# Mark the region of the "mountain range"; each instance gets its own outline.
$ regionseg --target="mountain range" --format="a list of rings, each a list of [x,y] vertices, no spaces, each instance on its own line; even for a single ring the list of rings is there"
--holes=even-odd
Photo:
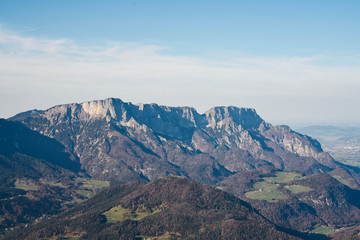
[[[29,128],[58,141],[64,145],[67,151],[75,157],[74,161],[80,164],[87,173],[96,178],[124,183],[133,180],[151,180],[167,175],[186,176],[199,182],[212,185],[239,171],[249,170],[269,165],[281,170],[308,173],[327,172],[341,166],[328,154],[323,152],[319,142],[307,136],[296,133],[286,126],[273,126],[262,119],[254,109],[231,107],[216,107],[211,109],[203,114],[199,114],[194,108],[186,107],[174,107],[160,106],[156,104],[133,104],[123,102],[119,99],[111,99],[56,106],[44,111],[35,110],[19,114],[9,119],[19,121]]]
[[[171,107],[154,104],[135,104],[124,102],[119,99],[108,99],[55,106],[47,110],[33,110],[18,114],[7,120],[1,122],[5,127],[0,126],[1,154],[9,162],[23,166],[29,166],[29,162],[40,162],[49,169],[40,174],[38,169],[33,175],[18,174],[14,166],[10,172],[7,182],[7,191],[18,189],[14,183],[34,181],[33,185],[39,186],[39,181],[54,181],[59,185],[63,176],[67,187],[61,188],[71,196],[67,201],[57,199],[58,203],[69,206],[57,208],[57,212],[65,210],[76,204],[74,194],[79,192],[76,186],[85,186],[76,179],[109,182],[113,186],[133,186],[132,181],[138,184],[132,191],[136,191],[145,186],[153,186],[158,179],[164,182],[158,189],[181,180],[182,184],[195,186],[193,181],[215,187],[212,191],[225,191],[237,197],[231,200],[235,204],[250,202],[249,208],[264,219],[264,225],[269,226],[282,234],[289,234],[295,238],[306,238],[299,232],[329,233],[348,227],[357,226],[360,222],[360,169],[337,162],[328,153],[324,152],[319,142],[314,138],[295,132],[287,126],[274,126],[264,121],[254,109],[233,107],[215,107],[202,114],[190,107]],[[125,228],[132,233],[132,237],[147,235],[151,236],[165,234],[180,238],[201,239],[208,234],[208,220],[196,210],[197,218],[202,224],[190,234],[184,230],[166,228],[156,216],[161,215],[160,206],[167,206],[167,202],[161,202],[151,211],[146,206],[144,211],[152,213],[141,220],[134,217],[120,218],[121,226],[116,221],[111,225],[113,229]],[[153,203],[145,201],[138,205],[129,205],[119,200],[116,205],[108,205],[99,212],[99,222],[112,209],[138,214],[138,209]],[[219,226],[227,223],[237,226],[238,217],[226,219],[227,213],[222,218],[230,221],[212,223],[217,232],[226,231]],[[152,223],[159,221],[159,231],[154,235],[154,229],[143,230],[143,223],[150,216]],[[83,228],[76,230],[81,238],[89,237],[88,229]],[[20,154],[30,159],[23,162],[13,157]],[[111,232],[106,224],[96,234]],[[156,191],[146,193],[147,198],[155,197]],[[98,188],[85,190],[96,193]],[[183,197],[183,204],[189,204],[187,199]],[[182,211],[200,207],[196,205]],[[33,135],[42,140],[32,140]],[[205,235],[196,235],[203,230]],[[7,217],[2,217],[4,222],[8,221]],[[221,200],[218,205],[226,204]],[[22,137],[19,131],[27,136]],[[143,185],[148,181],[151,185]],[[215,206],[205,208],[211,210]],[[226,239],[234,239],[232,235]]]

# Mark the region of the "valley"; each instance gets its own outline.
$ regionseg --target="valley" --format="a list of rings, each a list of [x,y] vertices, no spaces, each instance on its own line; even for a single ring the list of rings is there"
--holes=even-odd
[[[353,127],[325,126],[309,126],[302,128],[298,129],[298,131],[311,136],[319,140],[324,148],[324,150],[330,153],[336,160],[344,163],[350,165],[356,166],[360,166],[360,127]]]

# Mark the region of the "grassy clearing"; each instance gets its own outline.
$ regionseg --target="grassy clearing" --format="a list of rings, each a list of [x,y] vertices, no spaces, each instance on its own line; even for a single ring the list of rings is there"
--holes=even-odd
[[[16,180],[15,184],[15,188],[21,189],[26,191],[35,190],[33,191],[39,190],[39,188],[36,184],[29,181],[25,181],[21,180],[17,179],[19,180]]]
[[[345,185],[351,188],[357,187],[356,184],[350,182],[348,179],[344,178],[343,177],[338,175],[333,175],[335,176],[331,176],[334,178]]]
[[[85,199],[74,198],[74,202],[76,202],[78,203],[90,198],[94,195],[97,189],[105,188],[109,187],[110,184],[109,181],[104,181],[92,179],[84,178],[75,178],[74,181],[76,181],[80,185],[77,190],[77,193],[81,195],[87,199]]]
[[[87,198],[89,198],[93,196],[94,195],[93,191],[84,189],[79,189],[81,190],[77,190],[78,193],[83,196]]]
[[[66,189],[68,189],[75,192],[82,196],[74,196],[72,200],[68,202],[71,203],[80,203],[94,196],[94,195],[99,189],[109,187],[109,181],[104,181],[87,178],[76,178],[72,179],[68,179],[64,182],[41,179],[41,184],[58,187]]]
[[[269,202],[276,202],[281,199],[285,199],[288,197],[276,189],[279,187],[279,184],[274,184],[266,182],[259,182],[255,184],[254,185],[255,191],[252,191],[245,193],[245,196],[250,199],[265,200]]]
[[[313,190],[312,188],[300,185],[288,185],[286,186],[285,187],[285,188],[292,192],[294,194],[302,193],[305,192],[309,192]]]
[[[284,194],[278,191],[270,191],[264,190],[266,191],[252,191],[245,193],[245,196],[250,199],[264,200],[270,202],[278,202],[278,200],[287,198]]]
[[[81,184],[81,189],[85,189],[92,190],[102,188],[109,187],[109,181],[104,181],[92,179],[84,178],[75,178],[74,181]],[[65,185],[61,182],[57,181],[53,181],[42,179],[41,178],[41,183],[46,185],[55,186],[63,188],[67,188],[70,186]]]
[[[274,177],[267,177],[263,178],[266,182],[273,183],[288,183],[294,180],[302,178],[301,177],[301,175],[297,173],[291,172],[276,172],[276,176]]]
[[[326,234],[324,235],[334,233],[337,231],[334,229],[332,229],[326,226],[319,226],[317,227],[310,232],[320,234]]]
[[[162,211],[163,210],[167,207],[163,204],[159,206],[152,209],[150,209],[143,207],[138,207],[134,212],[133,210],[124,208],[120,205],[114,207],[107,211],[102,214],[106,216],[108,222],[111,223],[127,220],[139,220],[146,217]]]
[[[138,235],[140,236],[136,236],[136,239],[151,240],[171,240],[171,238],[169,237],[172,237],[167,235],[152,237],[148,236],[144,236]]]
[[[89,181],[91,182],[89,183],[97,188],[103,188],[108,187],[110,186],[110,182],[108,181],[97,180],[92,179]]]
[[[293,181],[302,177],[300,174],[292,172],[276,172],[274,177],[264,177],[263,180],[265,181],[258,182],[253,185],[256,191],[250,191],[244,194],[246,197],[250,199],[264,200],[270,202],[276,202],[279,200],[288,198],[287,196],[278,190],[277,190],[280,184],[288,183]],[[289,187],[288,189],[293,192],[303,192],[308,191],[308,189],[299,185],[293,185],[296,187]]]
[[[80,183],[82,183],[82,187],[85,188],[91,189],[95,189],[109,187],[110,185],[109,181],[104,181],[92,179],[82,178],[75,178],[74,180]]]
[[[124,208],[120,205],[119,205],[115,207],[114,207],[107,211],[102,214],[106,216],[108,222],[112,223],[114,222],[123,221],[129,219],[133,220],[134,218],[135,220],[135,216],[133,213],[130,209],[126,209]]]
[[[140,238],[146,240],[168,240],[173,239],[174,235],[177,236],[182,236],[178,233],[172,233],[172,234],[167,232],[167,233],[164,234],[160,236],[144,236],[142,235],[136,236],[136,238]]]
[[[84,232],[78,233],[79,232],[75,232],[71,233],[68,233],[56,236],[51,237],[49,240],[64,240],[62,239],[71,240],[77,240],[81,238],[85,233]]]
[[[41,183],[52,186],[56,186],[62,188],[67,188],[67,186],[60,182],[56,182],[42,179],[41,182]]]

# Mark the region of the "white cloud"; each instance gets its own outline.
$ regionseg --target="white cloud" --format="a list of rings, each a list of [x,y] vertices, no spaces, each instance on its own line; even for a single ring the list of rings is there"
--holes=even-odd
[[[319,121],[343,121],[347,119],[360,120],[359,113],[354,109],[360,101],[360,71],[358,67],[333,67],[316,64],[324,58],[319,56],[283,58],[239,57],[220,62],[213,60],[189,56],[170,55],[166,53],[166,48],[130,43],[113,42],[94,46],[83,46],[68,39],[44,39],[23,36],[0,27],[0,109],[1,117],[7,117],[24,110],[35,108],[46,108],[56,104],[75,102],[112,97],[118,97],[126,101],[139,102],[156,102],[168,105],[187,105],[194,106],[201,112],[215,105],[234,105],[248,107],[255,107],[264,118],[270,121],[284,122]]]

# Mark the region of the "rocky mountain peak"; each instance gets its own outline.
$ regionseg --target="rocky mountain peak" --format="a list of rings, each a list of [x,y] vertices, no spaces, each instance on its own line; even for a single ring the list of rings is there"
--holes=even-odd
[[[204,114],[206,119],[208,123],[207,127],[213,127],[211,128],[219,127],[233,123],[240,126],[245,129],[258,129],[261,123],[265,122],[256,112],[254,108],[240,108],[232,106],[227,107],[223,106],[221,107],[215,107],[211,109]]]
[[[113,118],[118,118],[118,114],[122,112],[123,111],[119,111],[119,106],[120,108],[123,103],[120,99],[108,98],[109,99],[93,101],[85,102],[81,103],[81,107],[83,112],[87,114],[90,118],[104,118],[107,116],[109,116]]]
[[[43,111],[33,110],[15,115],[15,116],[9,119],[10,120],[22,121],[24,119],[31,117],[37,117],[40,115],[44,117],[50,121],[64,119],[73,119],[84,120],[104,118],[108,117],[115,118],[119,118],[122,114],[123,110],[122,109],[123,102],[119,99],[109,98],[104,100],[99,100],[89,101],[81,103],[75,103],[58,105]]]

